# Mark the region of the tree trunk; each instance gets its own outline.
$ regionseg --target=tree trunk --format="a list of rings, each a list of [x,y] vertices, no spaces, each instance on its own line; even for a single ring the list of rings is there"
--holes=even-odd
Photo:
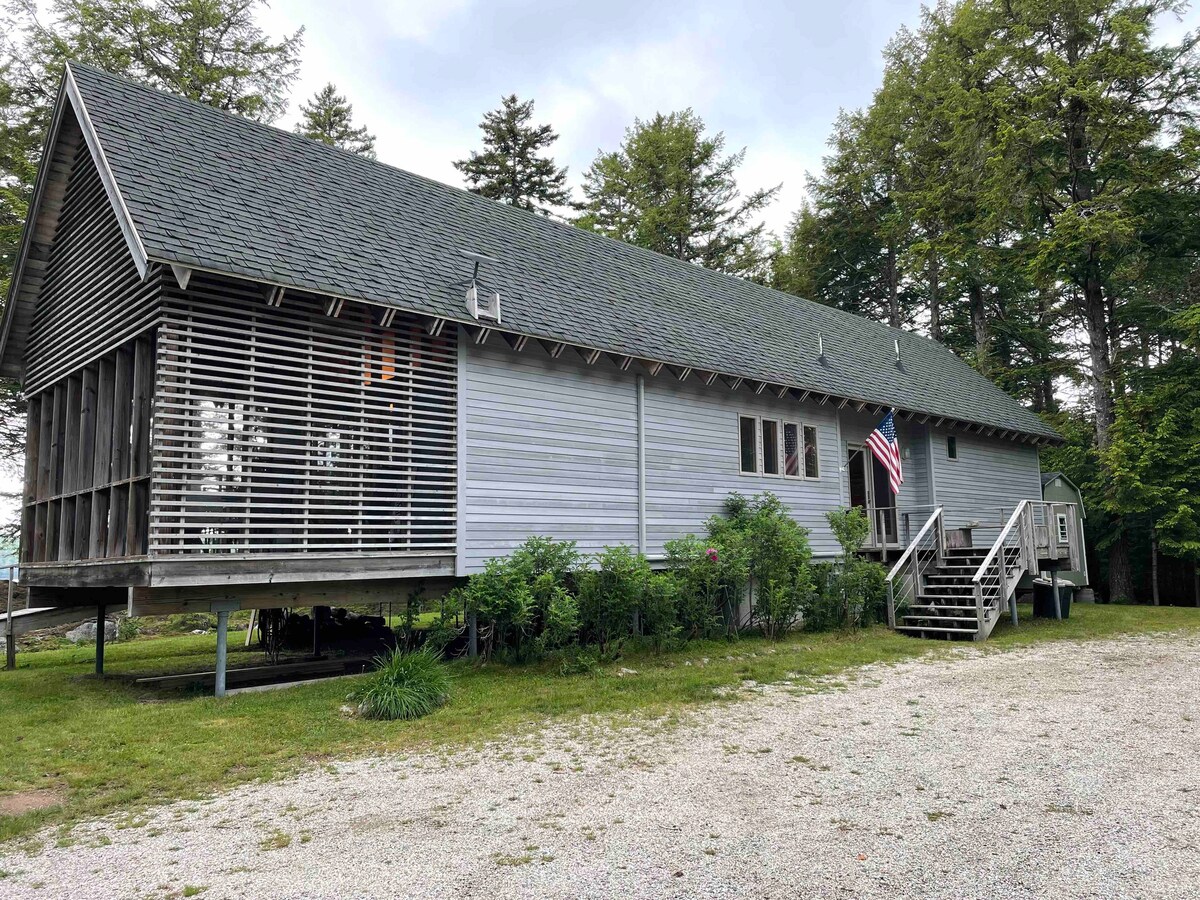
[[[894,328],[901,328],[901,320],[898,285],[899,277],[899,268],[897,258],[897,251],[894,245],[889,243],[887,248],[885,265],[888,284],[888,311],[889,325]]]
[[[1109,572],[1110,602],[1128,602],[1134,598],[1132,571],[1130,563],[1128,538],[1123,532],[1115,543],[1111,546],[1109,556]]]
[[[976,364],[979,371],[986,375],[990,369],[990,331],[986,315],[983,289],[979,284],[973,283],[968,288],[970,306],[971,320],[975,338],[976,352]]]
[[[1151,571],[1152,593],[1152,602],[1154,606],[1160,606],[1159,577],[1159,551],[1157,529],[1156,525],[1151,527]]]
[[[939,262],[936,252],[931,251],[929,255],[929,261],[928,265],[930,330],[930,335],[933,340],[940,342],[942,338],[942,333],[940,303],[940,273]]]
[[[1098,280],[1090,278],[1085,281],[1084,292],[1085,320],[1089,341],[1089,352],[1092,371],[1092,391],[1096,421],[1095,425],[1097,446],[1100,451],[1108,449],[1110,428],[1114,419],[1114,406],[1112,384],[1112,370],[1109,340],[1108,314],[1102,286]]]
[[[1193,560],[1193,581],[1194,603],[1197,608],[1200,608],[1200,560]]]

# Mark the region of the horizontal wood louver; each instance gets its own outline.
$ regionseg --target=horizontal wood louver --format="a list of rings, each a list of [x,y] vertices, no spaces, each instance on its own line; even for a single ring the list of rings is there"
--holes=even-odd
[[[76,152],[57,219],[57,227],[30,328],[23,388],[30,395],[103,355],[154,324],[161,272],[143,281],[139,275],[87,145],[81,142]]]
[[[149,492],[151,471],[150,428],[154,366],[154,332],[150,330],[29,397],[25,489],[22,528],[22,561],[36,563],[135,557],[146,554]]]
[[[320,299],[289,292],[281,308],[266,305],[254,288],[196,274],[186,291],[166,290],[160,331],[154,430],[155,474],[150,519],[152,554],[446,553],[456,545],[456,335],[429,336],[419,321],[398,315],[388,329],[377,326],[368,308],[348,305],[334,318]]]

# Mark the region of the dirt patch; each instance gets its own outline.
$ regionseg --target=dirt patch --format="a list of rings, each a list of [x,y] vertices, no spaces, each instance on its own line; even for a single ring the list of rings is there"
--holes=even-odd
[[[0,816],[15,816],[60,805],[64,802],[65,797],[61,792],[49,789],[39,789],[0,796]]]

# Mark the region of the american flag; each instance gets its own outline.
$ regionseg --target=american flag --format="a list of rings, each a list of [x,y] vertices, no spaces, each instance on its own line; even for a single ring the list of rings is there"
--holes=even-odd
[[[898,494],[903,480],[900,450],[893,412],[889,412],[867,439],[867,444],[889,473],[890,486],[893,493]]]

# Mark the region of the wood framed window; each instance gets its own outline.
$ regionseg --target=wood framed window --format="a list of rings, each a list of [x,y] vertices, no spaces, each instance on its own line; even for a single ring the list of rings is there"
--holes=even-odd
[[[778,420],[763,418],[761,424],[762,475],[777,476],[781,474],[780,457],[780,430]]]
[[[958,460],[958,455],[957,438],[953,434],[946,437],[947,458],[951,460]]]
[[[758,421],[755,417],[747,416],[739,416],[740,473],[744,474],[758,474],[759,469],[758,436]]]
[[[815,479],[820,477],[820,467],[818,441],[818,430],[816,426],[806,425],[802,428],[803,440],[803,450],[804,472],[805,477]]]
[[[1069,528],[1067,515],[1063,513],[1058,513],[1056,519],[1058,542],[1064,544],[1069,543]]]
[[[783,472],[784,476],[798,478],[803,476],[802,466],[801,429],[800,423],[786,422],[783,425],[783,444],[784,452],[783,457],[784,461]]]

